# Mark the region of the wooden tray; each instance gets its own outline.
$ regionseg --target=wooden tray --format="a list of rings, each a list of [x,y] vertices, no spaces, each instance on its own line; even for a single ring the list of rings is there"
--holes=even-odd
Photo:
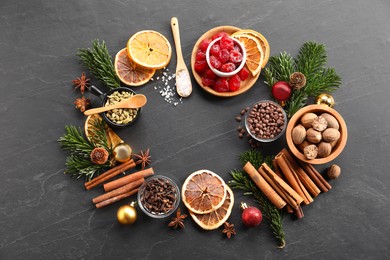
[[[198,51],[200,43],[206,38],[210,38],[214,35],[220,32],[225,32],[230,35],[239,30],[241,30],[240,28],[232,26],[220,26],[212,29],[206,32],[199,38],[194,47],[192,52],[191,61],[191,66],[193,75],[199,86],[207,92],[213,95],[221,97],[231,97],[239,95],[249,90],[256,82],[260,74],[260,72],[256,75],[249,74],[248,79],[242,82],[240,87],[237,91],[233,92],[218,92],[209,87],[202,86],[201,76],[195,71],[194,66],[197,51]]]

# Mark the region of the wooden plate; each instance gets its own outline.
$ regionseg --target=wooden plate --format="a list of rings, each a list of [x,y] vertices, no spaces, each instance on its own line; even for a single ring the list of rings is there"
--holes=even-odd
[[[231,97],[239,95],[247,91],[254,85],[258,78],[261,72],[254,76],[249,73],[248,79],[242,82],[240,87],[237,91],[231,92],[218,92],[209,87],[202,86],[202,80],[200,75],[195,71],[194,66],[197,51],[198,51],[200,43],[205,39],[210,38],[214,35],[220,32],[225,32],[230,35],[239,30],[241,30],[240,28],[232,26],[220,26],[212,29],[206,32],[199,38],[194,47],[192,52],[191,61],[191,66],[193,75],[199,86],[207,92],[213,95],[223,97]]]
[[[325,105],[310,105],[301,109],[293,115],[288,124],[286,131],[286,138],[288,146],[290,150],[299,160],[312,164],[324,164],[329,162],[335,159],[343,150],[347,142],[348,137],[347,128],[346,124],[342,116],[335,110]],[[318,115],[324,113],[328,113],[335,117],[339,124],[340,137],[337,144],[332,150],[331,154],[324,158],[317,158],[310,160],[308,160],[292,141],[292,129],[299,123],[302,116],[309,112],[314,113]]]

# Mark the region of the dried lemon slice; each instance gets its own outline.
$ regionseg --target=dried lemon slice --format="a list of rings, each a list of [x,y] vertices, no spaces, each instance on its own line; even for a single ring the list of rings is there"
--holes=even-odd
[[[225,200],[221,207],[209,213],[205,214],[197,214],[190,211],[191,212],[189,212],[194,221],[202,228],[206,230],[211,230],[216,229],[222,225],[229,217],[231,213],[234,203],[234,195],[231,189],[227,186],[226,187],[227,191],[227,195]]]
[[[166,66],[169,62],[171,58],[172,51],[171,46],[169,42],[163,35],[158,32],[150,30],[145,30],[136,33],[128,40],[127,45],[127,51],[129,56],[133,61],[142,66],[146,68],[156,69],[160,69]]]
[[[248,68],[251,72],[253,76],[257,75],[261,71],[263,60],[263,51],[261,47],[261,45],[258,39],[253,36],[245,34],[239,34],[237,35],[233,35],[233,37],[241,42],[244,46],[246,50],[246,64]]]
[[[199,170],[189,175],[183,185],[182,190],[182,198],[183,202],[188,209],[192,212],[198,214],[204,214],[209,213],[221,207],[225,200],[227,192],[225,183],[222,178],[213,172],[208,170]]]

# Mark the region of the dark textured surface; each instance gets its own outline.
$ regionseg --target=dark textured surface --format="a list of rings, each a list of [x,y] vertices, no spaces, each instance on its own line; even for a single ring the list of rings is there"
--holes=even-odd
[[[101,259],[281,259],[390,259],[389,185],[390,113],[388,80],[390,52],[390,4],[387,0],[363,1],[241,1],[174,1],[91,1],[21,1],[1,0],[0,6],[0,85],[2,98],[0,102],[0,166],[0,259],[62,259],[66,258]],[[334,161],[342,167],[342,176],[332,183],[333,188],[329,193],[320,195],[313,204],[304,208],[305,217],[298,221],[285,217],[284,226],[287,244],[283,250],[276,248],[277,244],[266,221],[259,228],[245,229],[240,222],[239,201],[252,202],[238,191],[230,221],[236,224],[238,235],[229,240],[224,238],[220,230],[204,232],[188,219],[185,231],[170,230],[167,226],[168,220],[153,220],[140,213],[136,225],[128,227],[120,226],[116,220],[116,210],[124,202],[99,210],[94,209],[90,199],[101,193],[100,189],[85,191],[82,181],[63,174],[65,154],[55,141],[64,133],[64,125],[69,124],[83,126],[84,118],[73,106],[73,100],[81,94],[72,90],[71,81],[84,70],[75,55],[77,49],[89,47],[93,38],[105,39],[112,55],[124,47],[128,38],[141,29],[154,29],[167,36],[173,46],[170,18],[177,15],[180,24],[183,52],[188,66],[192,48],[199,36],[215,26],[228,25],[258,30],[268,38],[272,56],[284,50],[295,55],[304,42],[313,40],[327,45],[329,62],[343,77],[343,86],[334,93],[337,109],[344,117],[349,128],[349,139],[345,151]],[[235,98],[221,99],[210,96],[194,84],[194,94],[176,107],[166,102],[153,87],[162,82],[152,82],[136,90],[147,95],[149,101],[139,121],[130,128],[119,130],[118,134],[136,150],[151,148],[155,172],[174,178],[181,185],[189,173],[204,168],[217,172],[227,181],[229,171],[240,166],[236,157],[249,146],[237,138],[235,117],[242,108],[260,99],[270,97],[261,77],[250,91]],[[281,141],[262,148],[265,153],[275,153],[286,145]],[[174,53],[169,68],[173,72],[176,64]],[[87,93],[97,105],[98,100]]]

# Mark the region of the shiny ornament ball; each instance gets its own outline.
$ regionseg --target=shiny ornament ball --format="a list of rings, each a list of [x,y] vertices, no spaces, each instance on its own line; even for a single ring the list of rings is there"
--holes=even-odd
[[[318,104],[323,104],[329,106],[331,108],[333,108],[335,104],[335,102],[333,96],[329,94],[326,93],[318,95],[315,99],[315,103]]]
[[[254,227],[258,225],[262,222],[262,214],[261,212],[258,208],[254,207],[248,207],[245,203],[241,203],[242,214],[241,216],[243,224],[247,227]]]
[[[130,225],[134,223],[136,221],[137,217],[137,212],[134,206],[134,201],[133,203],[129,205],[125,205],[120,207],[117,212],[117,219],[120,224],[125,225]]]
[[[276,100],[281,102],[283,101],[287,101],[290,97],[292,93],[292,90],[290,86],[287,82],[283,81],[278,81],[280,82],[276,82],[272,87],[272,95]]]
[[[132,149],[128,144],[124,143],[121,143],[117,145],[113,150],[114,159],[119,162],[125,162],[131,159]]]

